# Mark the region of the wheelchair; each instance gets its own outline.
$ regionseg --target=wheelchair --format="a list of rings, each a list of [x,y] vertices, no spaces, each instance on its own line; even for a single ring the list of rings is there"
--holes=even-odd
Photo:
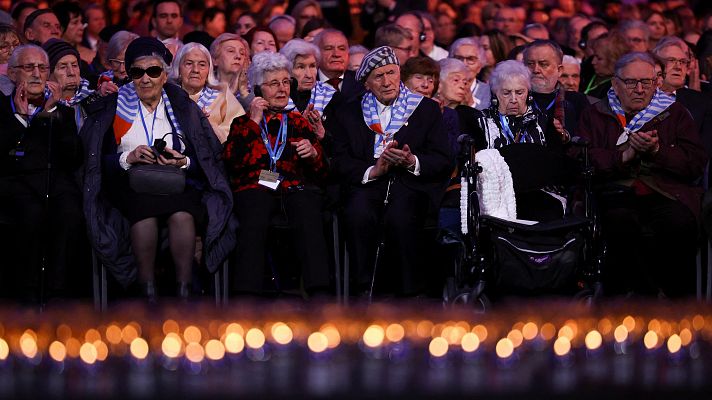
[[[575,137],[571,145],[577,154],[575,158],[562,155],[535,144],[514,144],[498,150],[510,169],[515,193],[528,190],[536,190],[551,184],[567,187],[567,205],[563,218],[534,224],[482,215],[476,183],[478,175],[484,171],[475,158],[475,149],[473,145],[464,146],[459,160],[461,192],[461,233],[442,232],[439,242],[453,262],[450,271],[446,275],[443,293],[443,305],[468,305],[483,313],[492,307],[492,301],[505,297],[570,296],[589,305],[602,296],[601,274],[606,252],[595,207],[592,189],[593,169],[589,162],[588,143]]]

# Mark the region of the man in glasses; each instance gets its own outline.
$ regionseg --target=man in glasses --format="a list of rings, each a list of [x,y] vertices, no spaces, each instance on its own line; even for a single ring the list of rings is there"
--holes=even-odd
[[[695,122],[697,129],[708,153],[712,153],[712,103],[708,95],[688,87],[687,82],[696,79],[692,76],[694,72],[690,69],[693,58],[687,45],[683,40],[672,36],[662,38],[653,50],[653,54],[659,58],[664,66],[663,83],[661,89],[667,93],[673,95],[677,101],[687,108]]]
[[[85,178],[84,204],[92,243],[103,262],[121,284],[127,285],[135,279],[136,271],[131,260],[133,255],[138,267],[138,283],[150,302],[156,299],[155,267],[159,226],[167,225],[170,238],[170,249],[175,267],[177,287],[175,293],[182,298],[189,297],[197,234],[203,237],[205,265],[213,272],[234,246],[234,229],[227,227],[232,211],[232,198],[228,183],[217,160],[221,147],[205,115],[180,86],[167,83],[167,67],[173,57],[164,44],[154,37],[139,37],[129,43],[124,58],[130,81],[119,89],[118,94],[102,97],[86,104],[87,117],[80,133],[88,148]],[[180,169],[185,173],[185,187],[174,194],[162,195],[150,190],[139,190],[130,184],[131,169],[149,166],[180,175]],[[206,222],[206,232],[198,231],[196,220],[207,212],[202,204],[209,204],[210,217]]]
[[[14,257],[14,268],[7,269],[14,277],[10,281],[17,297],[30,302],[45,301],[53,297],[67,295],[70,271],[80,272],[84,255],[80,250],[84,229],[83,214],[81,210],[81,195],[74,176],[82,163],[83,153],[72,110],[58,103],[61,92],[57,83],[47,82],[50,66],[48,56],[39,46],[24,45],[16,48],[9,61],[8,75],[15,85],[14,93],[0,100],[0,123],[3,127],[0,136],[0,200],[2,212],[8,212],[14,223],[11,251],[2,252]]]
[[[702,145],[689,112],[672,97],[657,89],[653,58],[646,53],[634,52],[622,56],[616,64],[612,86],[606,98],[594,104],[590,111],[583,114],[579,126],[580,135],[590,141],[590,154],[597,176],[604,185],[598,203],[608,252],[604,277],[604,286],[609,293],[622,294],[633,292],[645,295],[688,296],[694,293],[697,228],[700,209],[701,188],[692,184],[702,176],[708,157]]]

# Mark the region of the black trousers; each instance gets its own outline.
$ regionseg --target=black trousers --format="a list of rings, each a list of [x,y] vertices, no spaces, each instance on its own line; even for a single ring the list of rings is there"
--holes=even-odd
[[[85,221],[82,209],[81,195],[72,182],[63,182],[58,178],[47,201],[32,188],[19,184],[12,185],[12,192],[3,194],[3,213],[9,213],[8,224],[3,227],[10,230],[10,235],[4,245],[10,245],[3,253],[9,256],[10,262],[4,263],[2,274],[11,296],[28,302],[36,302],[39,298],[41,284],[45,300],[79,294],[80,283],[88,282],[89,278]],[[46,272],[41,276],[41,266],[46,256]]]
[[[323,231],[322,210],[323,197],[321,193],[311,190],[299,190],[283,193],[260,189],[250,189],[234,193],[234,209],[239,221],[238,240],[232,284],[233,290],[242,293],[262,293],[267,251],[281,251],[267,244],[269,228],[273,217],[278,213],[286,213],[296,253],[292,257],[301,265],[303,285],[307,291],[322,290],[329,286],[329,269],[327,249]]]
[[[425,255],[419,243],[427,212],[428,200],[426,195],[405,186],[396,180],[391,186],[388,205],[383,206],[388,184],[386,180],[369,183],[361,187],[352,188],[351,193],[347,196],[344,213],[346,239],[350,257],[350,262],[355,271],[355,283],[359,286],[358,290],[364,290],[369,287],[372,277],[377,248],[380,240],[384,238],[385,254],[380,255],[379,268],[390,269],[398,279],[398,287],[393,288],[395,293],[405,295],[417,294],[423,290],[422,267],[420,263]]]
[[[695,263],[698,233],[698,224],[692,212],[681,203],[656,193],[644,196],[630,196],[625,200],[606,204],[602,214],[603,232],[608,247],[608,251],[604,273],[604,287],[607,293],[623,294],[629,291],[654,295],[660,288],[669,297],[693,296],[695,289]]]

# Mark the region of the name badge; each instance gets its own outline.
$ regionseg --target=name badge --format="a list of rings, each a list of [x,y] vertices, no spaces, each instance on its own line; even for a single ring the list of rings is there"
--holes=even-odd
[[[259,184],[268,188],[272,190],[276,190],[279,186],[281,182],[282,178],[278,173],[263,169],[260,172],[258,183]]]

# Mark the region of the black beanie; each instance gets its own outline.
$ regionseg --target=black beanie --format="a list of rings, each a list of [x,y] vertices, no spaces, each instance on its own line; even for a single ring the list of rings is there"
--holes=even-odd
[[[145,56],[150,56],[154,53],[158,55],[170,66],[173,56],[163,43],[154,37],[139,37],[131,42],[128,46],[125,53],[125,65],[127,70],[131,67],[136,59]]]
[[[75,55],[79,63],[80,56],[77,50],[72,46],[68,43],[62,40],[53,38],[45,42],[42,46],[48,56],[50,64],[50,74],[54,71],[56,65],[62,57],[69,55]]]

